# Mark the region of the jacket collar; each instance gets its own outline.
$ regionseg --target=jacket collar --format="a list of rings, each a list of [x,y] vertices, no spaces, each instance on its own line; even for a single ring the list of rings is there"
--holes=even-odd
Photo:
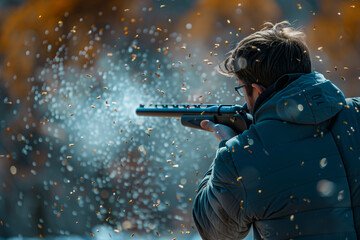
[[[292,74],[286,74],[282,76],[276,81],[262,92],[257,99],[254,105],[252,115],[255,116],[256,111],[266,102],[277,93],[283,89],[301,76],[305,74],[306,73],[296,73]],[[253,118],[253,123],[255,123],[255,118]]]

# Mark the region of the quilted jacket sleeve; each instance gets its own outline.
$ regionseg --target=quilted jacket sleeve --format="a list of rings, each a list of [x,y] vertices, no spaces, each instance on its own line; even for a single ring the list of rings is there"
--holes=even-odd
[[[229,151],[225,146],[218,150],[215,158],[210,168],[201,182],[198,189],[193,208],[193,215],[195,223],[200,234],[203,239],[211,240],[241,239],[245,238],[250,229],[251,223],[246,217],[246,193],[237,173]]]

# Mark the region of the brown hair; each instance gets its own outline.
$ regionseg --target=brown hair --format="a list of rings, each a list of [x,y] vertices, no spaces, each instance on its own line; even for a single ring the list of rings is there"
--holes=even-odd
[[[288,26],[291,23],[284,21],[279,23],[273,24],[268,22],[264,24],[262,29],[248,36],[239,42],[236,47],[231,51],[229,56],[219,65],[219,73],[229,76],[235,76],[247,85],[246,90],[248,95],[252,96],[251,87],[251,83],[257,83],[267,88],[283,75],[291,73],[311,73],[311,62],[308,48],[305,42],[305,33]]]

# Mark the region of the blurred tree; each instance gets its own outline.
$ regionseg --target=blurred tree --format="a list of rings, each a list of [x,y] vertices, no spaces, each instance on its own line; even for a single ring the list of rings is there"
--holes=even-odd
[[[265,22],[263,21],[276,21],[280,18],[282,11],[278,5],[274,0],[265,1],[257,0],[237,2],[233,1],[225,4],[223,0],[198,0],[186,14],[182,18],[178,25],[178,29],[182,32],[187,33],[191,33],[191,39],[194,43],[198,42],[202,45],[204,44],[209,47],[214,44],[211,40],[215,36],[224,39],[230,38],[229,34],[229,30],[233,32],[233,36],[237,33],[242,32],[246,35],[252,31],[251,28],[257,28]],[[191,24],[191,28],[186,26],[189,22]]]
[[[82,0],[69,1],[43,0],[30,0],[12,11],[8,18],[3,21],[1,29],[0,40],[0,51],[3,56],[3,76],[2,80],[9,91],[12,97],[22,99],[27,96],[30,91],[32,84],[27,81],[28,77],[35,76],[38,67],[42,68],[50,59],[52,60],[57,54],[59,47],[63,44],[68,50],[68,64],[81,66],[92,61],[96,56],[96,50],[99,49],[104,42],[103,38],[106,33],[104,29],[107,24],[115,23],[120,23],[125,21],[129,22],[131,18],[138,15],[136,5],[136,1],[92,1],[90,2]],[[88,54],[79,61],[75,61],[70,57],[77,55],[79,51],[89,44],[89,40],[94,39],[97,35],[93,48],[88,50]],[[123,11],[125,9],[133,9],[128,13]],[[115,24],[113,30],[119,25]],[[90,30],[94,34],[89,34]]]
[[[360,70],[358,66],[358,60],[360,56],[360,6],[358,1],[346,0],[347,1],[327,0],[322,0],[320,6],[320,11],[315,15],[307,32],[309,45],[311,45],[313,50],[313,55],[321,55],[326,54],[324,65],[317,65],[322,71],[328,71],[328,76],[340,85],[348,96],[359,96],[360,83],[359,78],[360,74]]]

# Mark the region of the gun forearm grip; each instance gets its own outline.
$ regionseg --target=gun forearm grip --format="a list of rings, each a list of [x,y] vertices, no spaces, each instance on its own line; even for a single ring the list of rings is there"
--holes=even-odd
[[[181,118],[181,122],[183,126],[204,130],[200,125],[201,121],[206,120],[212,121],[216,124],[222,124],[227,126],[231,128],[237,133],[239,134],[248,129],[250,125],[252,122],[252,116],[249,114],[241,114],[233,116],[230,117],[229,115],[225,116],[203,115],[183,115]]]
[[[209,120],[210,121],[215,122],[215,119],[213,115],[183,115],[181,118],[181,123],[183,126],[199,129],[205,130],[200,126],[201,121],[205,120]]]

